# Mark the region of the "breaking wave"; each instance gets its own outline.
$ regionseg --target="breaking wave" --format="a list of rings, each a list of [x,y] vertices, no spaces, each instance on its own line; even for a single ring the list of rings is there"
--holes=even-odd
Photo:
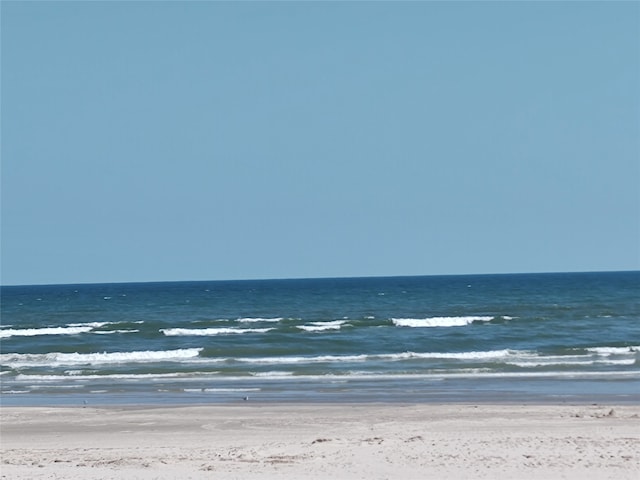
[[[412,327],[416,328],[433,327],[450,327],[465,326],[477,322],[487,322],[493,320],[494,316],[463,316],[461,317],[433,317],[421,319],[409,318],[393,318],[391,319],[394,325],[401,327]]]

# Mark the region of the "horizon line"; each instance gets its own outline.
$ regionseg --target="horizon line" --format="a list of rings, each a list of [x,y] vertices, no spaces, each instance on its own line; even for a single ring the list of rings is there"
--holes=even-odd
[[[621,270],[593,270],[559,271],[519,272],[468,273],[434,274],[404,274],[382,275],[325,276],[309,277],[287,277],[253,278],[221,279],[157,280],[152,280],[142,281],[138,280],[130,281],[109,281],[105,282],[95,281],[64,283],[41,283],[7,284],[0,283],[0,288],[9,287],[36,287],[41,286],[112,285],[149,284],[174,283],[224,282],[254,282],[287,281],[326,280],[354,279],[397,278],[438,277],[455,277],[515,275],[540,275],[573,274],[614,273],[632,273],[636,272],[640,273],[640,269],[625,269]]]

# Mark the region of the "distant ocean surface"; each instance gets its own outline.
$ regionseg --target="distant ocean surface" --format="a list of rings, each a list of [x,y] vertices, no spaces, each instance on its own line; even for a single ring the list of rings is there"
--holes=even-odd
[[[1,287],[0,369],[1,399],[3,405],[59,404],[87,404],[224,403],[243,401],[375,402],[486,401],[640,401],[640,272],[405,277],[26,286]]]

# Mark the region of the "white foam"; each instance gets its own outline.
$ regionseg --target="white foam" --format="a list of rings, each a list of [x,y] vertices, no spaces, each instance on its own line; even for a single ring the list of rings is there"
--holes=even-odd
[[[309,325],[305,325],[297,326],[297,328],[305,331],[312,332],[322,331],[329,330],[339,330],[346,322],[343,320],[337,320],[339,321],[319,322],[313,322]]]
[[[170,361],[180,361],[197,357],[203,348],[190,348],[188,349],[182,349],[162,351],[145,351],[98,353],[62,353],[56,352],[44,354],[18,354],[14,353],[6,354],[0,354],[0,363],[15,368],[37,366],[51,366],[85,364],[103,364],[124,363]]]
[[[297,328],[304,331],[311,332],[315,332],[331,330],[338,330],[341,328],[338,326],[320,326],[304,325],[303,325],[295,327]]]
[[[257,333],[264,333],[273,330],[273,328],[252,328],[248,329],[230,328],[211,328],[197,329],[175,328],[168,329],[159,329],[166,336],[208,336],[232,334]]]
[[[16,376],[16,380],[23,381],[30,381],[51,382],[62,381],[67,382],[70,380],[81,382],[91,380],[137,380],[169,378],[180,380],[193,380],[194,377],[209,377],[217,375],[218,372],[195,372],[187,373],[175,372],[173,373],[158,373],[136,374],[110,374],[100,375],[96,374],[80,375],[42,375],[20,374]]]
[[[560,366],[564,365],[579,366],[586,366],[599,364],[600,365],[606,364],[607,365],[631,365],[635,364],[635,359],[608,360],[602,359],[590,360],[586,358],[582,360],[564,360],[550,361],[543,357],[538,361],[509,361],[504,363],[525,368],[531,368],[549,366]]]
[[[15,336],[28,336],[51,335],[72,335],[90,332],[94,328],[90,326],[70,326],[68,327],[49,327],[41,328],[19,329],[6,329],[0,330],[0,338],[7,338]]]
[[[625,359],[615,360],[594,358],[590,356],[567,355],[541,356],[531,351],[502,349],[498,350],[462,352],[408,352],[380,354],[336,355],[304,356],[264,357],[242,357],[230,359],[236,362],[259,364],[298,364],[360,362],[380,360],[387,361],[436,360],[457,360],[465,362],[482,361],[491,361],[521,366],[570,365],[586,365],[595,363],[606,364],[629,365],[634,363],[635,359]],[[203,361],[212,361],[216,359],[203,359]],[[217,359],[219,361],[227,361],[224,359]]]
[[[29,336],[52,335],[71,335],[91,332],[93,329],[124,322],[85,322],[83,323],[71,323],[64,326],[36,328],[25,328],[21,329],[5,328],[0,329],[0,338],[8,338],[14,336]],[[113,332],[106,332],[96,331],[95,333],[103,334]],[[136,323],[143,323],[143,321],[133,322]]]
[[[290,379],[294,376],[292,372],[286,372],[288,371],[280,372],[275,371],[273,372],[259,372],[251,373],[251,377],[257,377],[264,380],[274,381],[275,380],[286,380]],[[295,376],[296,382],[299,378],[303,378],[306,376]]]
[[[74,323],[66,325],[69,327],[89,327],[96,328],[115,323],[116,322],[87,322],[85,323]]]
[[[255,372],[250,374],[254,376],[263,378],[266,377],[289,377],[294,375],[294,372],[288,371],[270,371],[266,372]]]
[[[315,363],[345,362],[352,361],[363,361],[368,359],[369,355],[344,355],[342,356],[328,355],[318,356],[313,357],[299,356],[269,357],[261,357],[251,358],[247,357],[233,359],[238,362],[256,364],[282,364]]]
[[[182,390],[186,393],[225,393],[248,392],[253,392],[260,391],[260,388],[185,388]]]
[[[247,357],[235,358],[234,361],[245,363],[266,364],[286,364],[309,363],[355,362],[360,362],[370,360],[386,360],[397,361],[417,359],[439,359],[472,360],[500,359],[511,356],[516,356],[521,352],[509,350],[497,350],[493,351],[459,352],[428,352],[424,353],[408,352],[381,354],[335,355],[308,356],[260,357],[251,358]]]
[[[600,347],[586,348],[587,351],[595,353],[599,355],[615,355],[634,354],[640,352],[640,346],[631,346],[627,347]]]
[[[595,371],[550,371],[536,372],[532,371],[524,372],[498,372],[481,369],[463,369],[455,372],[403,373],[391,373],[355,371],[339,374],[321,374],[295,375],[295,382],[314,381],[325,381],[342,383],[361,380],[367,381],[409,379],[437,381],[444,379],[474,379],[481,380],[485,378],[555,378],[560,379],[564,378],[625,379],[640,379],[640,371],[636,370],[609,371],[605,372]],[[23,382],[67,382],[71,380],[79,382],[91,380],[125,380],[132,381],[171,378],[175,381],[193,382],[194,380],[216,382],[223,378],[225,382],[255,382],[257,376],[263,381],[272,382],[289,380],[293,377],[287,372],[273,372],[265,375],[229,376],[220,377],[216,372],[193,372],[189,373],[137,374],[88,375],[80,377],[70,377],[62,375],[17,375],[16,380]],[[39,385],[29,385],[29,388],[43,388]],[[79,388],[83,386],[80,382],[72,388]]]
[[[242,357],[229,359],[219,358],[203,358],[202,361],[209,362],[223,362],[230,360],[243,363],[266,364],[295,364],[360,362],[381,360],[388,361],[435,360],[456,360],[465,362],[482,361],[492,361],[502,363],[522,362],[529,364],[539,363],[540,365],[567,364],[585,364],[595,360],[592,356],[565,355],[543,356],[531,351],[502,349],[498,350],[462,352],[408,352],[380,354],[332,355],[308,356],[256,357]],[[618,364],[631,364],[636,360],[609,360],[599,359],[601,363],[608,362],[621,362]]]
[[[339,374],[296,375],[294,380],[302,382],[307,381],[325,380],[333,382],[343,383],[354,380],[372,380],[423,379],[433,380],[450,379],[470,379],[497,378],[602,378],[606,379],[619,378],[635,378],[640,379],[640,371],[609,371],[605,372],[583,371],[569,371],[559,372],[555,371],[535,372],[487,372],[474,369],[448,373],[382,373],[378,372],[364,373],[360,372]],[[255,376],[231,376],[224,377],[225,381],[255,381]],[[287,375],[275,376],[262,377],[262,381],[276,381],[290,379]]]
[[[279,322],[283,320],[283,318],[282,317],[272,318],[250,317],[246,317],[242,318],[238,318],[236,321],[240,323],[249,323],[270,322]]]
[[[402,327],[412,327],[416,328],[433,327],[444,327],[465,326],[477,321],[487,322],[492,320],[495,317],[487,316],[465,316],[461,317],[433,317],[421,319],[407,318],[393,318],[391,319],[394,325]]]
[[[260,388],[204,388],[203,391],[206,392],[218,393],[235,392],[254,392],[259,391],[262,389]]]
[[[405,352],[393,354],[386,354],[376,355],[375,358],[395,360],[424,359],[443,359],[466,360],[476,360],[499,359],[519,354],[521,352],[505,349],[501,350],[485,351],[457,352],[427,352],[423,353],[409,352]]]
[[[79,384],[71,384],[73,385],[65,384],[59,384],[57,385],[29,385],[28,387],[35,390],[45,388],[69,389],[78,389],[83,388],[83,385]]]

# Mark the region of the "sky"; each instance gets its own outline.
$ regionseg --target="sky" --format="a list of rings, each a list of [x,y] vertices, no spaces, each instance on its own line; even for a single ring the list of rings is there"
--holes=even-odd
[[[1,281],[2,285],[65,283],[626,270],[640,270],[640,3],[628,2],[1,2]]]

